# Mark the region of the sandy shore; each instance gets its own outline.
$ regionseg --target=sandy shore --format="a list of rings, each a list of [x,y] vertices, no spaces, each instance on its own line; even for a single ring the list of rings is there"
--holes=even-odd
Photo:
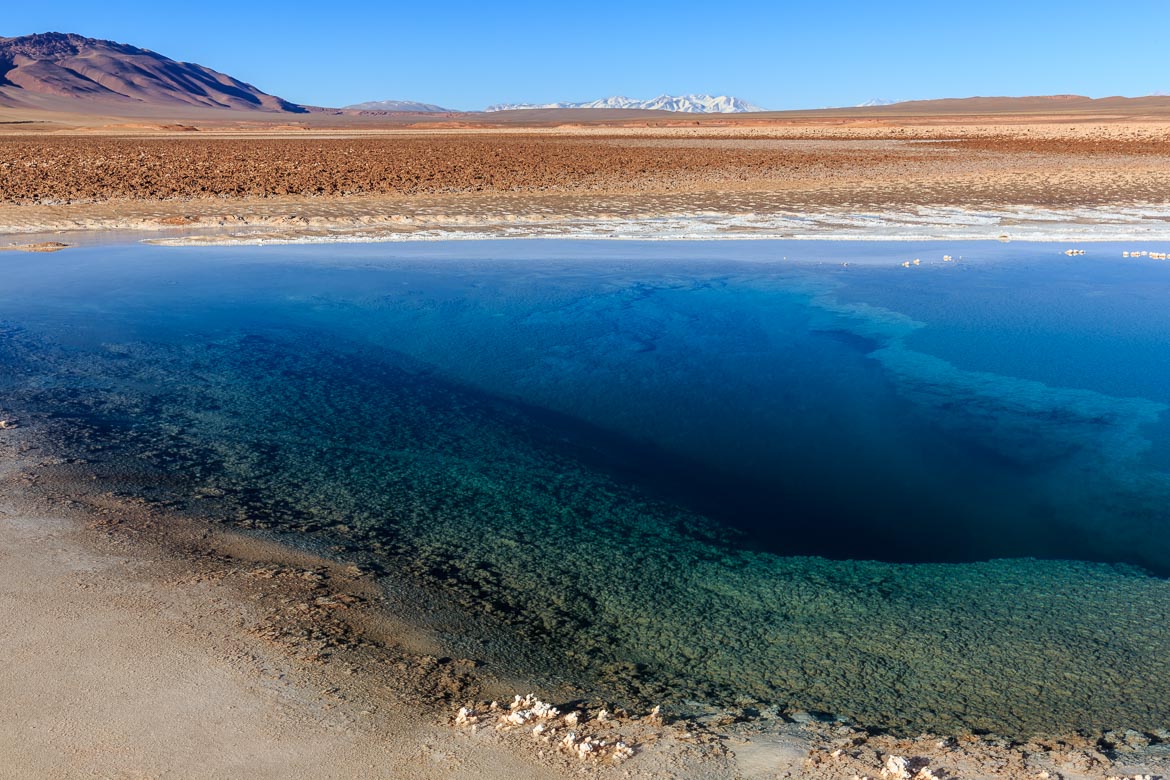
[[[448,662],[455,677],[458,661],[442,662],[426,652],[428,640],[405,627],[384,622],[379,626],[399,648],[407,671],[387,673],[372,663],[356,676],[351,665],[361,653],[329,664],[311,633],[343,630],[322,613],[364,603],[372,588],[369,579],[290,549],[191,527],[160,527],[109,497],[89,496],[85,506],[46,501],[44,491],[29,488],[47,479],[24,470],[33,463],[53,464],[20,429],[2,431],[4,500],[0,512],[0,618],[7,628],[0,638],[7,670],[0,678],[0,752],[4,777],[557,777],[558,768],[453,732],[438,718],[434,697],[424,699],[421,690],[429,678],[442,688],[440,666]]]
[[[1,775],[21,778],[130,777],[282,777],[523,778],[575,776],[661,778],[1062,778],[1072,780],[1170,773],[1170,737],[1129,732],[1014,743],[991,736],[895,738],[848,723],[780,709],[709,709],[684,721],[626,712],[571,688],[542,690],[516,674],[446,652],[442,636],[393,605],[419,597],[397,573],[368,571],[342,560],[186,518],[112,493],[54,444],[62,422],[23,420],[9,409],[0,428],[0,619],[8,628],[0,637],[7,672],[0,676]],[[506,702],[529,689],[558,706],[559,714],[517,722]],[[633,752],[624,762],[608,758],[619,740]],[[586,756],[578,746],[587,736],[595,750]]]

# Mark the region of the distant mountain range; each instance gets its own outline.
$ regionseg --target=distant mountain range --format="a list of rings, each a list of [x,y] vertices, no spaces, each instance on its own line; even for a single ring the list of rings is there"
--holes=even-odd
[[[252,85],[199,64],[176,61],[148,49],[66,33],[51,32],[15,37],[0,37],[0,109],[105,116],[181,118],[198,115],[208,109],[289,114],[339,115],[347,110],[298,105],[265,92]],[[1165,110],[1170,99],[1161,95],[1136,98],[1113,97],[1096,99],[1073,95],[1018,97],[978,97],[924,101],[869,100],[854,109],[898,104],[893,114],[929,113],[1074,112],[1110,110]],[[736,97],[694,94],[638,100],[617,96],[591,101],[536,104],[499,104],[487,107],[486,112],[504,112],[525,109],[596,109],[615,121],[623,118],[613,110],[637,109],[699,114],[738,114],[765,110]],[[348,105],[348,112],[366,111],[402,114],[460,114],[451,121],[466,122],[472,112],[455,111],[437,105],[411,101],[384,100]],[[547,115],[485,118],[482,113],[477,121],[493,124],[520,124],[530,121],[560,121]],[[379,120],[389,122],[447,121],[438,116],[421,120],[407,116]]]
[[[686,113],[743,113],[765,110],[736,97],[695,94],[678,96],[663,95],[649,100],[639,100],[618,96],[583,102],[562,102],[538,104],[494,104],[482,110],[485,112],[542,109],[628,109],[659,110]],[[380,111],[402,113],[458,113],[458,111],[433,104],[399,100],[382,100],[365,102],[344,106],[345,110]]]
[[[90,38],[70,33],[51,32],[8,38],[0,37],[0,106],[44,106],[46,98],[109,104],[137,104],[153,106],[182,106],[289,113],[303,113],[313,110],[264,92],[247,83],[198,64],[175,61],[154,51],[112,41]],[[764,110],[736,97],[695,94],[678,96],[662,95],[649,101],[617,97],[578,103],[565,102],[545,104],[500,104],[488,107],[487,112],[544,108],[646,109],[688,113],[740,113]],[[459,113],[435,104],[398,100],[379,100],[348,105],[346,110],[398,113]]]
[[[344,106],[343,108],[349,110],[378,111],[401,113],[457,113],[457,111],[436,105],[411,101],[393,100],[383,100],[379,101],[371,101]]]
[[[115,103],[137,103],[290,113],[304,113],[304,108],[262,91],[251,85],[200,65],[175,61],[152,51],[114,42],[63,33],[46,33],[0,39],[0,104],[24,104],[30,96],[40,95]]]
[[[640,100],[617,96],[584,102],[564,102],[540,104],[498,104],[487,107],[484,111],[491,112],[532,109],[633,109],[670,111],[684,113],[742,113],[763,111],[766,110],[736,97],[698,94],[676,96],[664,95],[648,100]]]

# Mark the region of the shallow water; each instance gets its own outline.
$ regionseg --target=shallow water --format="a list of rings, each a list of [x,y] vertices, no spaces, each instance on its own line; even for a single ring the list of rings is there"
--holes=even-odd
[[[566,674],[627,700],[753,701],[824,711],[894,729],[987,730],[1013,735],[1170,724],[1170,428],[1170,263],[1120,257],[1129,246],[1097,245],[1084,257],[1066,257],[1053,245],[754,242],[714,243],[465,242],[453,244],[207,249],[96,246],[45,257],[5,258],[0,356],[7,368],[0,405],[69,420],[87,432],[85,456],[120,489],[248,527],[305,534],[378,556],[564,655]]]

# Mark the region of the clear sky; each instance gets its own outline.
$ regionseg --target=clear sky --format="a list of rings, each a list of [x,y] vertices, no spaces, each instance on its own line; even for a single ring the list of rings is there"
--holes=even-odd
[[[693,92],[734,95],[773,109],[853,105],[872,98],[895,99],[1073,93],[1100,96],[1170,92],[1170,0],[984,0],[970,3],[908,0],[785,3],[781,0],[729,0],[707,3],[608,0],[489,3],[473,0],[298,2],[203,0],[191,4],[138,0],[7,2],[0,16],[0,36],[50,31],[72,32],[129,43],[225,72],[294,102],[334,106],[375,99],[408,99],[473,110],[494,102],[543,102],[592,99],[617,94],[638,98]]]

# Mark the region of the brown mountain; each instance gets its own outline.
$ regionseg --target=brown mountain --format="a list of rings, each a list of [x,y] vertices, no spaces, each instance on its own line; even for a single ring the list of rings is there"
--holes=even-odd
[[[197,64],[178,62],[152,51],[114,42],[61,33],[44,33],[11,38],[0,37],[0,105],[18,106],[43,104],[44,96],[99,102],[113,106],[139,104],[176,107],[189,106],[223,109],[302,113],[305,109],[229,76]]]

